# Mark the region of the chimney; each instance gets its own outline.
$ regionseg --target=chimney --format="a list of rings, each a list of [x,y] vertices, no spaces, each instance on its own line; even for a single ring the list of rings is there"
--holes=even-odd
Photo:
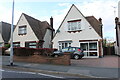
[[[117,24],[119,20],[120,19],[116,17],[115,19],[115,23],[117,26]]]
[[[99,18],[99,21],[102,25],[102,20],[103,19]]]
[[[102,23],[102,19],[101,18],[97,19],[99,20],[101,29],[101,36],[103,39],[103,32],[102,28],[103,24]]]
[[[51,40],[52,41],[54,33],[53,24],[53,19],[51,15],[50,21],[50,25],[52,28]],[[53,48],[53,44],[51,44],[51,48]]]
[[[53,29],[53,20],[52,15],[50,19],[50,24]]]

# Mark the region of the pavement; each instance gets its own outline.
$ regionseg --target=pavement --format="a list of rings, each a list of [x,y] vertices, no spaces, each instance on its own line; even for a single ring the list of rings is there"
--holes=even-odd
[[[50,73],[58,74],[73,75],[78,76],[82,78],[113,78],[117,79],[120,78],[120,72],[119,61],[119,57],[117,56],[106,56],[102,58],[94,59],[85,59],[75,60],[71,60],[71,65],[69,66],[60,65],[46,64],[31,63],[21,62],[14,62],[14,66],[8,66],[9,64],[9,56],[2,56],[2,67],[5,68],[17,69],[22,70],[27,70],[35,72]]]

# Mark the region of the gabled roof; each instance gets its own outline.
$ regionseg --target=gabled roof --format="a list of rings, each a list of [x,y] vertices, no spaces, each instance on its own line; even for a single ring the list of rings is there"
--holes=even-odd
[[[100,26],[101,23],[93,16],[89,16],[85,17],[90,24],[98,34],[98,35],[102,37],[102,33],[101,28],[103,26]]]
[[[73,7],[75,7],[83,17],[87,20],[89,24],[93,27],[100,37],[102,37],[102,33],[100,25],[100,22],[93,16],[91,16],[85,17],[80,11],[73,3],[71,7],[69,10],[63,20],[58,29],[59,30],[65,20],[72,8]],[[57,33],[57,31],[54,36],[55,37]],[[73,15],[74,15],[74,14],[73,13]]]
[[[4,22],[0,22],[0,32],[3,39],[5,43],[8,43],[9,39],[10,41],[11,28],[11,24]]]
[[[36,36],[39,40],[43,40],[44,37],[47,30],[48,29],[54,30],[52,28],[47,21],[44,21],[42,22],[24,13],[21,14],[24,15],[26,19],[31,27]]]

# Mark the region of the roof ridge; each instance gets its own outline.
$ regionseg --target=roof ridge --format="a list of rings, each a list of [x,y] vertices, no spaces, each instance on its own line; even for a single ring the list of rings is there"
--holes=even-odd
[[[33,19],[41,22],[41,21],[35,18],[24,13],[21,13],[24,15],[29,17]]]

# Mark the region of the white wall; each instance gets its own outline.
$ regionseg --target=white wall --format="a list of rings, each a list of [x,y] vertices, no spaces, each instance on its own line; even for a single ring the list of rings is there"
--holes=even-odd
[[[73,6],[71,10],[61,26],[60,30],[59,28],[60,32],[58,33],[57,33],[53,40],[53,46],[54,48],[58,48],[58,41],[62,41],[71,40],[74,42],[70,45],[73,46],[79,47],[80,46],[79,41],[80,40],[90,40],[101,39],[101,38],[95,31],[92,27],[90,29],[89,27],[91,26],[81,13]],[[83,30],[80,32],[73,33],[72,31],[72,33],[68,33],[67,30],[68,25],[67,27],[67,21],[71,20],[75,20],[76,19],[81,19],[81,26]]]
[[[2,47],[4,42],[2,38],[1,33],[0,34],[0,47]]]
[[[120,20],[120,0],[118,3],[118,12],[119,22]]]
[[[52,33],[50,29],[47,29],[46,33],[44,37],[44,41],[45,41],[43,45],[43,48],[50,48],[51,42],[51,37]]]
[[[3,40],[0,32],[0,42],[3,42]]]
[[[20,47],[25,47],[25,41],[38,41],[38,39],[31,28],[26,19],[24,15],[22,15],[15,29],[13,36],[13,41],[16,42],[20,42]],[[23,25],[27,25],[27,34],[22,36],[23,35],[18,35],[18,30],[20,25],[21,27]]]

